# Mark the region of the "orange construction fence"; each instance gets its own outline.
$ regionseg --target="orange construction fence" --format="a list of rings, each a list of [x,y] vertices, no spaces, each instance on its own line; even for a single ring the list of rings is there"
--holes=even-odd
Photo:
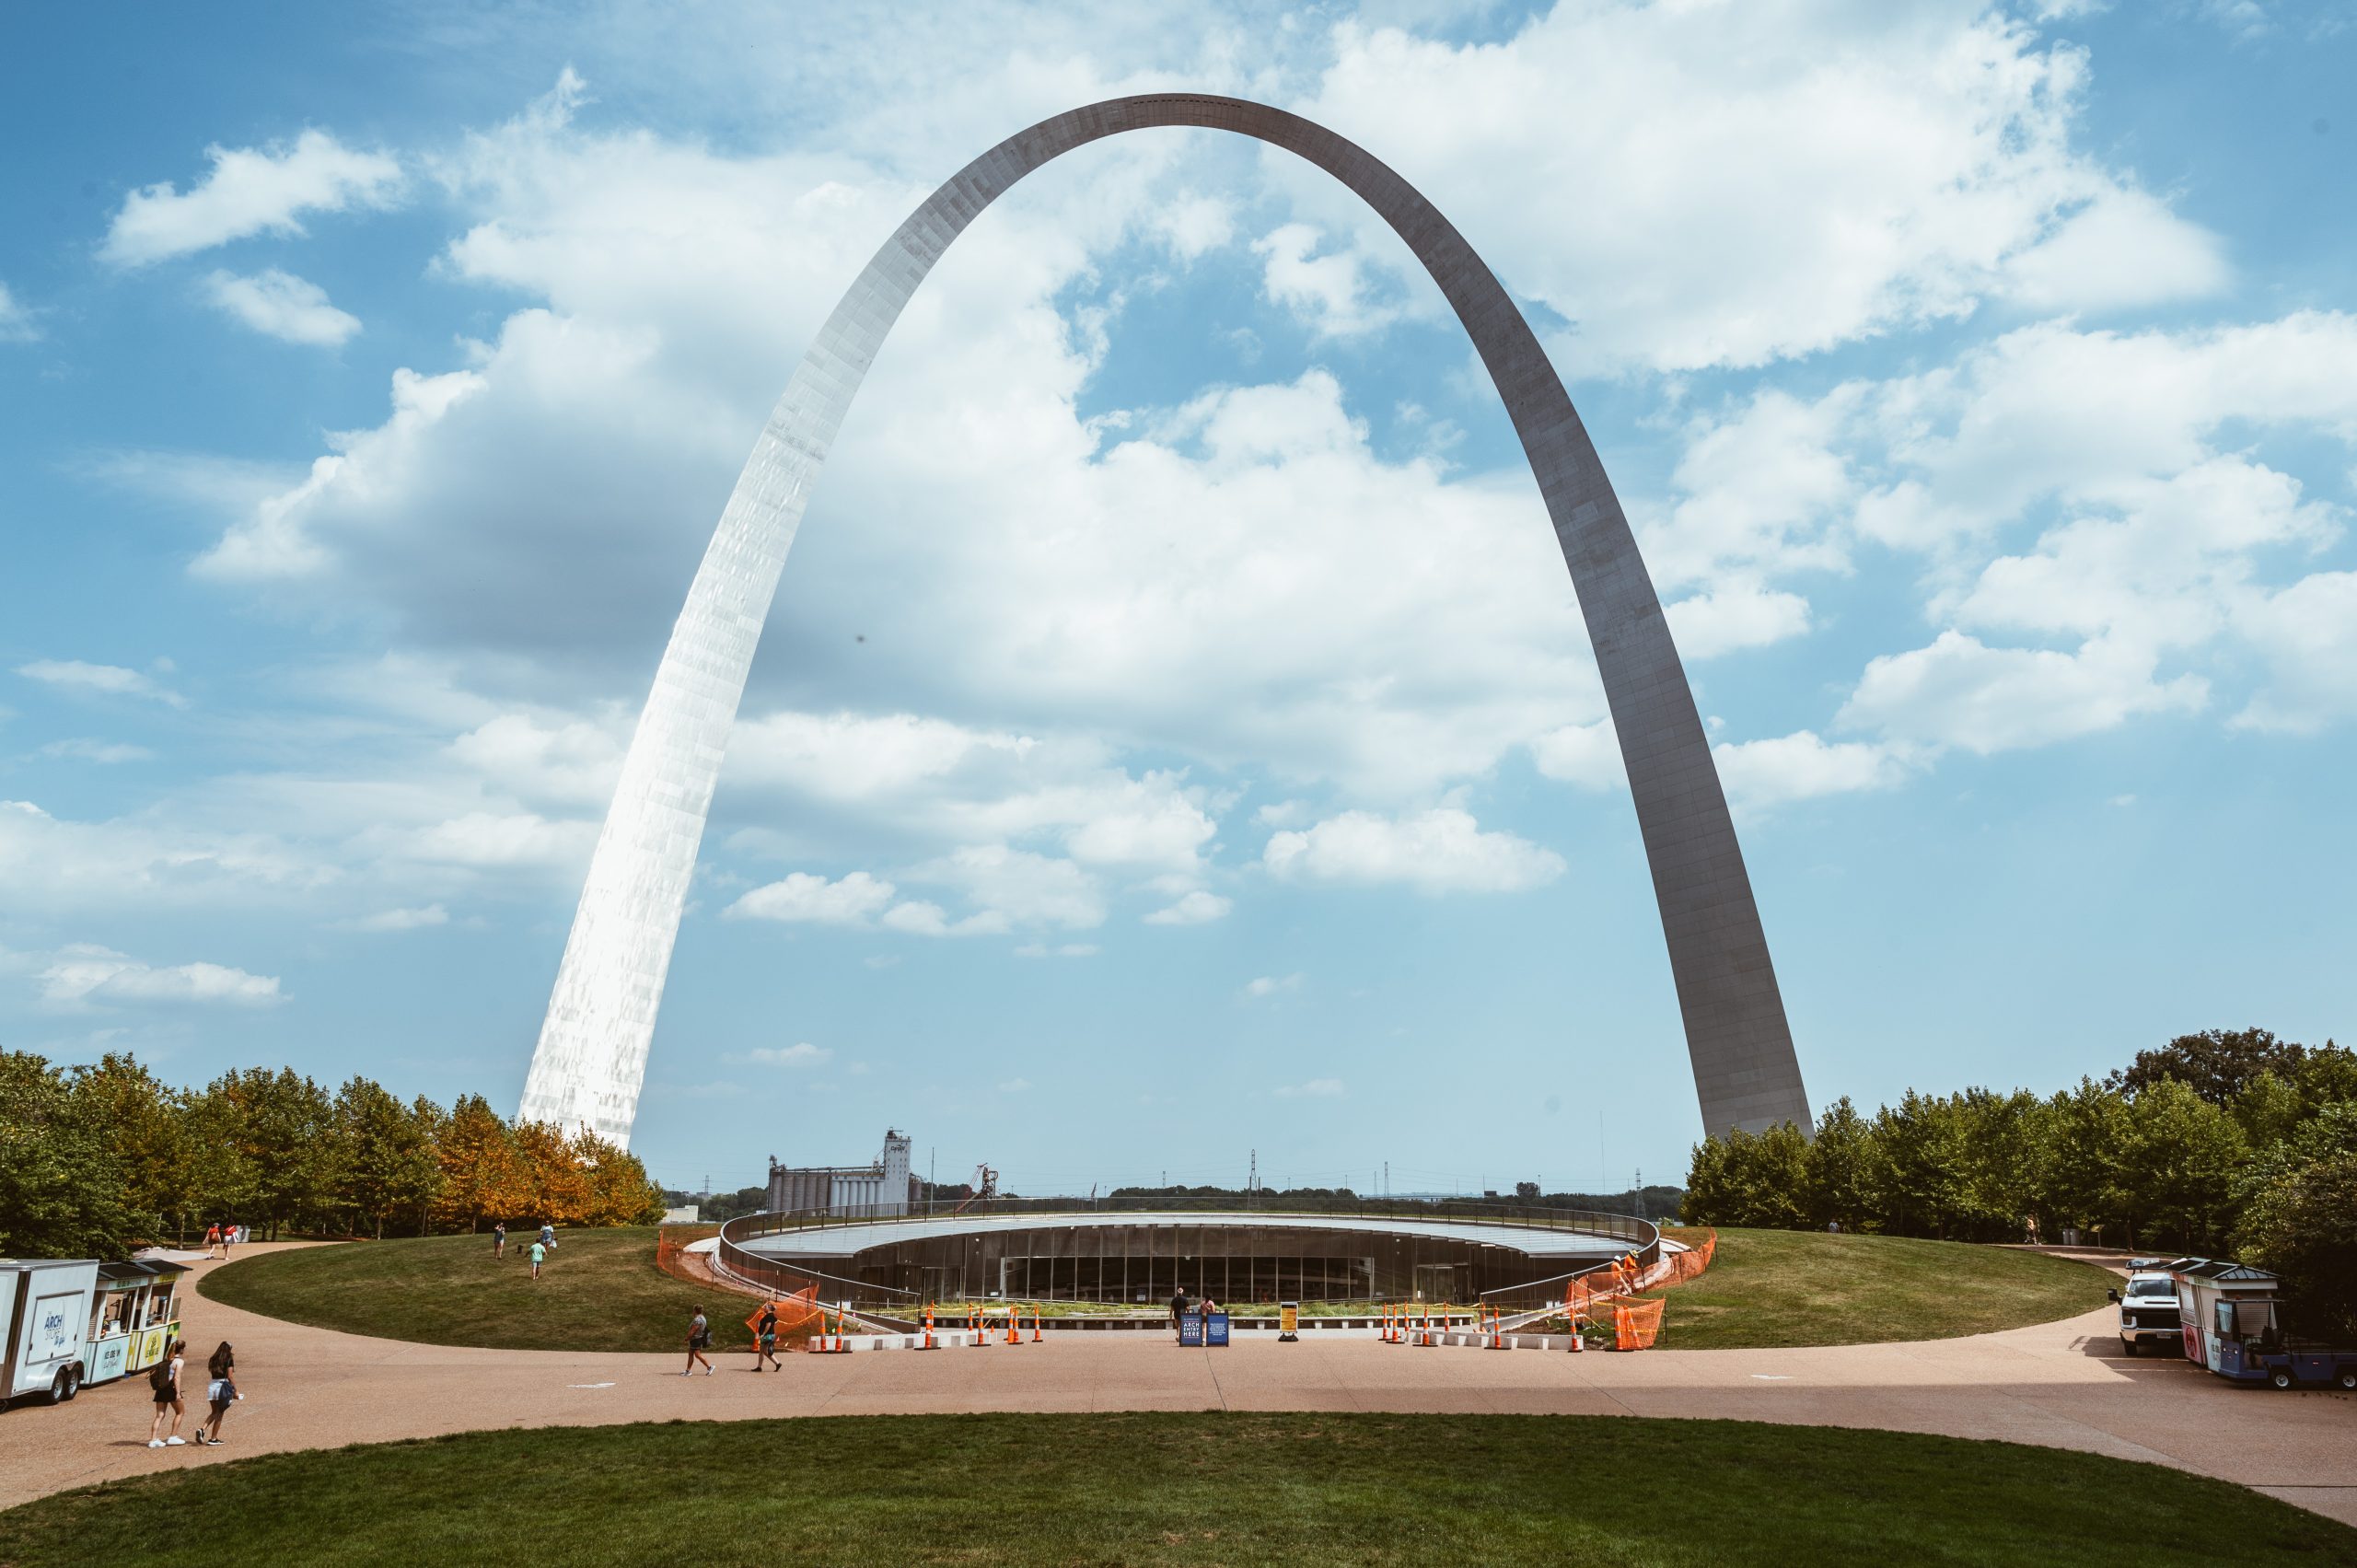
[[[1657,1299],[1617,1304],[1612,1307],[1616,1351],[1631,1351],[1651,1348],[1659,1334],[1666,1302]]]
[[[758,1333],[758,1324],[765,1310],[774,1308],[777,1316],[776,1331],[781,1340],[792,1337],[821,1314],[816,1301],[816,1284],[794,1294],[757,1304],[746,1320],[747,1328]]]

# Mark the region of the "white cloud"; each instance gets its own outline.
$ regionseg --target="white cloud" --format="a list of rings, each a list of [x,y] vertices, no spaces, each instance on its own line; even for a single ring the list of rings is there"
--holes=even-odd
[[[880,923],[884,927],[908,935],[930,936],[974,936],[1005,935],[1013,924],[1004,912],[986,909],[952,923],[941,905],[926,900],[911,900],[894,905],[883,914]]]
[[[31,310],[17,300],[5,282],[0,282],[0,343],[17,343],[37,341],[41,335]]]
[[[1242,988],[1242,994],[1246,999],[1257,1000],[1299,989],[1305,977],[1298,972],[1282,977],[1264,976],[1253,979]]]
[[[2133,715],[2199,711],[2207,701],[2208,682],[2192,674],[2159,679],[2152,652],[2105,641],[2091,641],[2074,654],[2045,649],[1990,648],[1967,633],[1945,631],[1929,647],[1873,659],[1837,719],[1843,726],[1877,728],[1895,740],[1956,747],[1982,754],[2046,744],[2118,726]]]
[[[439,903],[415,908],[394,908],[342,923],[346,929],[369,933],[393,933],[440,926],[447,923],[449,917],[446,908]]]
[[[1302,111],[1365,145],[1441,203],[1511,286],[1574,323],[1561,357],[1589,366],[1637,363],[1665,369],[1765,364],[1919,323],[1966,317],[1983,300],[2023,289],[2087,306],[2180,296],[2215,285],[2214,241],[2073,144],[2088,71],[2083,51],[2044,44],[2026,28],[1983,4],[1828,6],[1797,0],[1743,0],[1743,4],[1558,5],[1502,41],[1454,45],[1348,23],[1336,31],[1337,57]],[[1347,215],[1366,254],[1405,273],[1405,250],[1337,195],[1310,209]],[[2157,269],[2109,265],[2130,234],[2154,252]]]
[[[1172,199],[1152,218],[1152,224],[1180,260],[1191,261],[1231,242],[1235,233],[1233,204],[1225,199],[1190,194]]]
[[[1016,1094],[1028,1091],[1033,1086],[1028,1079],[1020,1077],[999,1083],[996,1086],[999,1093],[1005,1094]]]
[[[176,708],[187,707],[187,700],[139,671],[122,667],[94,664],[77,660],[40,659],[17,667],[17,675],[47,684],[73,690],[115,695],[132,695],[157,701]]]
[[[1455,891],[1508,892],[1524,890],[1553,881],[1566,869],[1562,856],[1509,832],[1482,832],[1472,815],[1457,807],[1438,807],[1394,819],[1364,811],[1350,811],[1319,822],[1305,831],[1279,832],[1269,841],[1262,860],[1271,874],[1283,880],[1352,885],[1404,884],[1429,894]]]
[[[864,872],[853,872],[834,882],[815,874],[796,872],[779,881],[755,889],[742,895],[724,912],[724,918],[757,918],[779,921],[857,925],[884,912],[895,896],[894,885]]]
[[[2244,610],[2247,633],[2270,663],[2271,679],[2234,721],[2239,726],[2263,730],[2311,733],[2331,721],[2357,718],[2357,572],[2317,572]]]
[[[1713,756],[1724,791],[1737,811],[1755,811],[1824,795],[1889,788],[1904,781],[1911,769],[1906,749],[1870,742],[1828,742],[1809,730],[1782,737],[1714,746]]]
[[[1083,930],[1102,924],[1106,917],[1105,899],[1097,882],[1073,861],[1045,856],[1003,845],[973,845],[911,868],[905,875],[910,881],[947,885],[959,890],[982,912],[998,916],[1007,924],[1050,924]]]
[[[1205,923],[1224,918],[1233,908],[1230,899],[1201,889],[1186,892],[1175,903],[1144,916],[1145,924],[1187,925]]]
[[[1298,1085],[1278,1086],[1272,1092],[1278,1098],[1337,1098],[1345,1096],[1345,1086],[1342,1080],[1329,1077],[1311,1079]]]
[[[1269,299],[1294,311],[1318,334],[1343,337],[1372,331],[1394,319],[1398,311],[1373,304],[1360,257],[1350,250],[1318,254],[1322,240],[1318,229],[1309,224],[1291,223],[1279,226],[1251,247],[1264,260],[1264,288]]]
[[[2153,306],[2218,293],[2231,279],[2218,238],[2177,217],[2163,202],[2144,192],[2125,189],[2105,192],[2070,217],[2049,238],[2009,261],[2010,295],[2026,307],[2044,313]]]
[[[757,1048],[739,1056],[729,1056],[730,1061],[784,1067],[792,1069],[808,1069],[824,1065],[832,1059],[833,1051],[805,1041],[783,1048],[770,1047]]]
[[[334,879],[336,873],[274,838],[251,831],[215,832],[139,819],[95,821],[59,819],[29,800],[0,800],[0,883],[18,907],[55,912],[92,908],[222,907],[234,900],[260,897],[290,898]]]
[[[206,962],[157,968],[99,946],[78,945],[62,949],[41,975],[44,1001],[71,1006],[96,1004],[154,1005],[193,1002],[244,1007],[266,1007],[283,1001],[279,979]]]
[[[333,306],[319,285],[274,267],[248,277],[215,270],[203,281],[207,300],[256,331],[293,343],[319,346],[338,346],[362,330],[359,319]]]
[[[1589,724],[1567,726],[1541,734],[1529,744],[1535,767],[1545,776],[1598,791],[1626,786],[1625,768],[1615,731],[1608,718]]]
[[[1808,601],[1795,594],[1743,584],[1729,584],[1664,607],[1680,655],[1685,659],[1704,660],[1725,653],[1763,646],[1805,633],[1810,628]]]
[[[41,755],[83,761],[103,765],[111,765],[153,760],[155,753],[147,748],[127,743],[103,741],[87,738],[69,738],[47,743],[40,749]]]
[[[1096,944],[1064,944],[1052,947],[1039,943],[1027,943],[1013,948],[1014,956],[1026,958],[1078,958],[1096,956],[1101,948]]]
[[[598,830],[595,822],[552,820],[533,812],[474,811],[403,834],[401,848],[418,859],[453,865],[491,868],[529,866],[563,870],[585,867]]]
[[[399,194],[401,168],[390,157],[346,148],[331,134],[314,129],[302,132],[293,143],[262,149],[206,148],[212,169],[183,196],[166,181],[129,193],[116,215],[99,254],[116,266],[136,266],[207,249],[257,233],[301,235],[301,214],[391,206]]]

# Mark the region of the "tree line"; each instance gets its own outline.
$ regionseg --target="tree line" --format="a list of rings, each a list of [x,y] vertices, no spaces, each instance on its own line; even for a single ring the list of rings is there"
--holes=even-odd
[[[2357,1329],[2357,1054],[2330,1042],[2311,1049],[2254,1028],[2186,1035],[2139,1054],[2129,1067],[2049,1096],[1974,1088],[1941,1097],[1914,1092],[1866,1117],[1846,1097],[1822,1111],[1811,1134],[1788,1122],[1758,1134],[1709,1135],[1694,1149],[1682,1214],[1689,1223],[1869,1232],[1974,1241],[2059,1240],[2068,1227],[2099,1244],[2159,1251],[2235,1256],[2282,1274],[2290,1292],[2338,1324]]]
[[[482,1228],[498,1220],[575,1226],[655,1223],[663,1202],[638,1158],[587,1132],[567,1135],[552,1125],[504,1120],[478,1095],[462,1096],[447,1109],[423,1096],[408,1102],[357,1074],[334,1092],[289,1069],[251,1068],[226,1074],[198,1090],[168,1086],[130,1054],[109,1053],[93,1064],[57,1067],[35,1053],[0,1051],[0,1255],[122,1257],[139,1245],[185,1238],[213,1223],[247,1225],[259,1238],[287,1231],[384,1237]]]

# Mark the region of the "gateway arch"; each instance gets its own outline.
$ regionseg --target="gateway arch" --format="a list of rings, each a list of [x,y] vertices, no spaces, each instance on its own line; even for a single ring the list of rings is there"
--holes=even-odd
[[[1070,150],[1126,131],[1173,126],[1232,131],[1287,150],[1337,177],[1405,239],[1462,321],[1499,390],[1536,476],[1582,608],[1629,780],[1658,901],[1706,1132],[1811,1121],[1786,1018],[1749,881],[1713,758],[1664,613],[1621,508],[1560,378],[1508,294],[1455,228],[1405,180],[1354,144],[1308,120],[1250,101],[1178,92],[1110,99],[1045,120],[988,150],[942,185],[884,244],[829,318],[771,415],[723,513],[665,652],[597,845],[528,1074],[519,1114],[626,1143],[700,839],[752,656],[809,494],[855,391],[903,306],[959,232],[1025,175]]]

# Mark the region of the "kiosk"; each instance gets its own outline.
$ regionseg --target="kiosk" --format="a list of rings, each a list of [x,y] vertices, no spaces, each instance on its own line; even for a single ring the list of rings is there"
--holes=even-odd
[[[98,1267],[96,1298],[89,1314],[83,1376],[85,1384],[97,1384],[145,1370],[162,1360],[171,1341],[179,1334],[177,1284],[187,1271],[182,1265],[162,1261],[104,1262]]]
[[[45,1393],[53,1403],[64,1403],[75,1396],[84,1379],[82,1353],[99,1264],[93,1260],[0,1260],[0,1325],[6,1325],[6,1339],[0,1342],[0,1406],[26,1394]]]

